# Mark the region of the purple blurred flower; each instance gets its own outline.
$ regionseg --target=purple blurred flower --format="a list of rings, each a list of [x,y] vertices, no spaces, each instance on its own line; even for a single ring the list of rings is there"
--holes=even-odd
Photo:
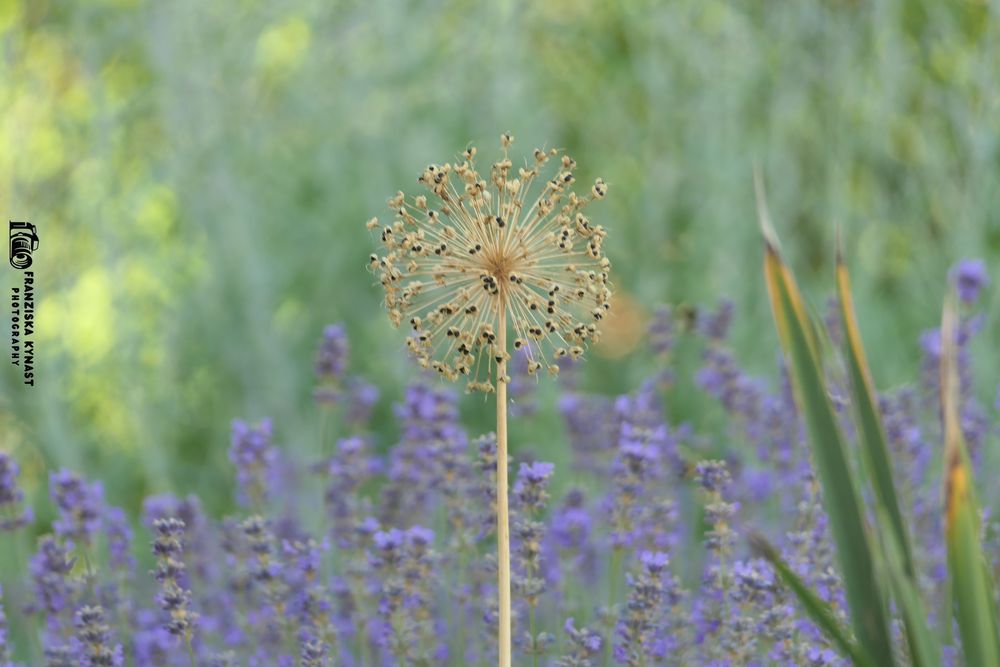
[[[664,552],[640,552],[639,557],[640,568],[638,573],[628,575],[627,580],[630,591],[624,612],[616,627],[617,640],[614,645],[614,656],[619,663],[633,667],[649,664],[653,648],[653,640],[657,632],[657,626],[661,619],[660,611],[666,592],[665,577],[669,559]]]
[[[156,537],[152,546],[152,552],[158,562],[153,573],[156,579],[162,585],[157,599],[161,607],[169,616],[163,627],[172,635],[184,637],[190,643],[194,628],[198,620],[198,614],[190,610],[191,592],[183,587],[182,582],[185,568],[182,543],[185,525],[181,520],[173,518],[157,519],[154,523]]]
[[[342,377],[346,369],[348,361],[349,347],[345,329],[342,324],[333,324],[325,327],[322,339],[317,352],[315,366],[315,373],[322,380],[336,380]]]
[[[51,536],[45,536],[40,539],[38,550],[29,562],[29,570],[34,590],[34,599],[32,610],[44,613],[50,628],[59,628],[61,614],[70,608],[76,592],[76,582],[70,579],[70,574],[76,560],[70,555],[70,549]]]
[[[135,566],[135,560],[131,553],[132,543],[132,531],[127,518],[123,510],[117,507],[108,507],[105,513],[105,530],[108,550],[109,564],[114,570],[119,571],[131,572]]]
[[[972,304],[977,301],[981,290],[989,285],[990,281],[985,262],[981,259],[963,259],[949,270],[949,277],[954,284],[961,300],[967,304]]]
[[[73,644],[81,667],[124,667],[123,646],[119,643],[112,643],[111,630],[105,621],[104,610],[98,606],[84,606],[77,612],[75,617],[76,633]]]
[[[0,533],[17,529],[33,521],[33,514],[30,507],[23,505],[24,495],[23,491],[18,485],[19,466],[12,456],[0,450]]]
[[[520,463],[519,473],[513,489],[518,506],[521,511],[532,512],[538,512],[543,508],[548,496],[546,489],[548,483],[554,472],[554,464],[545,462]]]
[[[258,425],[253,426],[242,420],[233,420],[229,457],[236,467],[238,487],[239,487],[238,499],[242,505],[257,506],[267,500],[277,459],[277,451],[272,445],[272,425],[270,419],[264,419]]]
[[[50,474],[50,495],[59,512],[59,516],[53,525],[54,530],[62,537],[85,545],[89,545],[95,533],[99,530],[103,511],[103,485],[99,481],[88,484],[78,474],[62,468],[59,472]]]
[[[563,627],[569,639],[570,649],[568,654],[556,660],[556,667],[595,667],[599,655],[604,645],[602,637],[597,633],[585,627],[577,629],[574,620],[571,616],[565,622]]]
[[[376,386],[367,382],[361,377],[351,377],[348,381],[343,397],[344,411],[344,418],[351,427],[358,429],[367,424],[370,419],[373,410],[380,396],[380,392]]]

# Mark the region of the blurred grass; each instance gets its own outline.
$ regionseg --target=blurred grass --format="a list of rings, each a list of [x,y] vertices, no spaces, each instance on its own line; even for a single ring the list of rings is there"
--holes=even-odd
[[[581,183],[599,174],[611,185],[611,195],[595,214],[607,227],[621,314],[585,368],[585,388],[611,393],[635,388],[649,360],[641,346],[645,317],[658,302],[703,302],[729,295],[740,307],[734,342],[753,370],[773,369],[778,343],[769,325],[753,211],[752,164],[760,163],[787,249],[810,300],[822,305],[833,272],[834,222],[841,223],[873,372],[886,386],[915,377],[918,331],[934,325],[948,265],[960,256],[983,256],[1000,279],[1000,145],[999,25],[996,1],[763,2],[498,2],[471,7],[456,0],[328,3],[317,0],[201,2],[0,0],[0,211],[39,225],[39,381],[29,392],[8,364],[0,374],[0,447],[12,448],[24,462],[29,490],[44,488],[44,468],[67,465],[107,480],[111,500],[134,507],[141,495],[160,490],[199,491],[213,511],[228,506],[228,426],[231,418],[273,416],[281,444],[306,451],[314,449],[319,420],[310,400],[312,354],[323,323],[344,320],[352,339],[352,368],[383,388],[382,418],[412,372],[364,265],[372,244],[362,221],[385,210],[385,199],[399,189],[414,191],[416,174],[427,162],[447,160],[473,140],[488,160],[502,130],[511,130],[525,155],[536,145],[567,147],[581,165]],[[560,435],[558,420],[544,417],[529,428],[535,452]],[[469,424],[487,430],[490,412],[475,397],[467,399]],[[691,418],[696,399],[678,390],[671,412]],[[996,369],[998,351],[986,344],[976,351],[981,368]],[[380,419],[379,441],[384,447],[396,437],[390,419]],[[1000,333],[992,315],[984,342]],[[2,271],[5,294],[15,273]],[[681,376],[696,360],[681,359]]]

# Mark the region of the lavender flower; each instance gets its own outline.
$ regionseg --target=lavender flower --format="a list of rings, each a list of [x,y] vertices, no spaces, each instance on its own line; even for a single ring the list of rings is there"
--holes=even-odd
[[[106,624],[102,607],[83,606],[76,614],[75,621],[76,625],[75,648],[80,660],[81,667],[124,667],[123,649],[121,643],[112,643],[110,627]]]
[[[342,399],[344,407],[344,419],[352,429],[357,430],[362,428],[370,420],[372,412],[380,397],[379,388],[359,377],[350,377],[347,382]]]
[[[50,630],[58,630],[62,613],[71,608],[72,601],[76,593],[76,582],[69,578],[76,559],[70,555],[70,549],[51,536],[45,536],[40,539],[38,550],[29,563],[29,569],[34,590],[34,599],[32,610],[44,613]]]
[[[529,417],[536,413],[538,407],[535,398],[537,387],[537,377],[529,371],[531,361],[527,348],[514,351],[509,365],[510,379],[508,383],[508,395],[511,401],[509,410],[509,414],[513,417],[520,418]]]
[[[152,551],[157,560],[157,565],[153,573],[161,588],[158,600],[162,609],[170,615],[164,627],[171,635],[183,637],[190,647],[193,631],[198,620],[198,614],[190,610],[191,592],[183,587],[181,582],[185,571],[182,542],[185,525],[180,519],[168,518],[155,520],[154,526],[157,536],[153,543]]]
[[[645,666],[651,653],[653,638],[659,618],[659,609],[663,601],[665,590],[663,579],[669,560],[666,554],[659,552],[641,552],[639,556],[640,568],[637,575],[628,575],[627,582],[630,590],[626,608],[617,627],[617,641],[614,647],[614,656],[617,662],[632,667]]]
[[[542,547],[545,535],[545,525],[538,520],[548,498],[547,486],[554,471],[554,465],[546,462],[522,463],[513,489],[515,500],[513,530],[516,565],[512,583],[513,593],[527,604],[529,619],[528,628],[521,643],[525,654],[533,658],[535,665],[546,652],[553,639],[548,633],[538,631],[536,624],[536,615],[540,597],[545,591],[545,581],[542,568]]]
[[[15,459],[7,453],[0,451],[0,533],[12,531],[31,523],[33,519],[33,514],[31,508],[23,504],[24,496],[23,490],[18,486],[19,467]]]
[[[407,387],[403,403],[395,406],[395,412],[403,431],[401,441],[391,450],[388,473],[391,483],[387,492],[384,512],[381,517],[386,524],[396,524],[417,520],[432,501],[439,490],[443,474],[441,460],[450,451],[464,452],[468,443],[466,433],[458,424],[457,394],[450,390],[433,386],[422,380]]]
[[[485,502],[485,507],[480,519],[480,537],[493,534],[496,528],[496,518],[497,495],[496,489],[497,467],[497,446],[495,434],[489,433],[476,439],[474,444],[478,453],[477,466],[478,494]]]
[[[354,546],[356,534],[355,529],[361,518],[370,514],[368,504],[357,492],[360,486],[370,479],[377,465],[367,452],[367,441],[361,437],[353,437],[338,441],[336,452],[327,465],[329,480],[325,489],[324,500],[328,516],[332,525],[331,533],[338,547],[348,549]]]
[[[669,306],[661,305],[656,308],[648,328],[649,346],[654,354],[665,357],[671,353],[675,344],[674,319],[673,309]]]
[[[299,666],[302,667],[325,667],[330,664],[327,658],[327,648],[325,644],[319,641],[307,641],[302,647]]]
[[[89,545],[100,527],[103,510],[103,486],[100,481],[88,484],[78,474],[62,468],[58,473],[50,473],[50,495],[59,512],[59,519],[52,525],[59,536],[79,543],[85,547]]]
[[[614,402],[606,396],[591,396],[568,392],[559,399],[558,408],[566,427],[568,439],[574,453],[574,466],[600,474],[605,473],[607,462],[615,456],[615,445],[620,427],[615,415]]]
[[[334,380],[342,377],[346,369],[349,351],[349,346],[344,326],[340,324],[327,325],[323,332],[323,337],[317,352],[315,367],[315,373],[321,380]]]
[[[433,651],[432,627],[429,616],[430,606],[429,590],[435,556],[431,548],[434,533],[418,525],[406,531],[392,529],[376,533],[373,538],[374,548],[371,558],[373,566],[380,576],[381,586],[378,613],[381,619],[380,642],[390,654],[400,661],[429,664]]]
[[[242,420],[235,420],[232,424],[231,446],[229,452],[230,459],[236,466],[239,491],[238,499],[243,505],[258,506],[266,500],[277,457],[277,451],[272,445],[272,425],[270,419],[264,419],[255,427]]]
[[[250,572],[252,578],[263,592],[263,596],[269,608],[266,613],[272,614],[277,622],[284,624],[287,589],[285,582],[282,578],[284,566],[274,548],[274,537],[266,521],[261,516],[251,516],[244,521],[241,526],[253,559]]]
[[[602,650],[604,643],[599,634],[587,628],[576,629],[574,620],[571,616],[565,622],[564,629],[568,636],[570,645],[570,652],[556,661],[556,667],[596,667],[598,657]]]
[[[986,288],[990,284],[990,280],[985,263],[982,259],[964,259],[952,267],[949,272],[949,277],[956,287],[960,300],[967,304],[972,304],[976,302],[982,289]]]
[[[282,554],[287,565],[284,569],[285,579],[284,583],[288,590],[289,610],[297,620],[300,637],[304,638],[303,652],[306,644],[317,643],[323,648],[323,656],[335,638],[335,629],[331,621],[331,615],[333,608],[320,576],[323,552],[329,547],[326,543],[320,545],[310,538],[305,541],[284,541],[282,545]]]
[[[547,486],[554,472],[554,464],[545,462],[521,463],[519,473],[513,491],[522,511],[536,514],[543,510],[548,499]]]
[[[7,619],[4,611],[3,600],[3,590],[0,586],[0,667],[17,667],[11,661],[8,640],[8,630]]]
[[[65,644],[50,643],[45,645],[43,650],[45,663],[45,667],[79,667],[79,662],[77,659],[77,651],[69,645]]]
[[[110,507],[106,509],[104,525],[109,555],[109,564],[111,568],[117,571],[131,572],[135,566],[135,560],[131,552],[133,534],[127,518],[123,510],[117,507]]]
[[[340,385],[347,368],[349,349],[349,345],[344,326],[340,324],[331,324],[324,329],[322,338],[316,354],[316,359],[314,369],[320,384],[314,392],[314,397],[318,403],[323,404],[337,403],[341,399],[342,393]]]

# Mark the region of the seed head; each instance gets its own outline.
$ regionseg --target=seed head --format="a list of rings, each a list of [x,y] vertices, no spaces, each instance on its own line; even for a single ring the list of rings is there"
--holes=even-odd
[[[407,345],[420,364],[453,381],[465,375],[470,391],[494,392],[494,366],[509,359],[509,350],[500,349],[498,328],[504,312],[512,334],[512,346],[528,355],[528,374],[558,373],[560,359],[581,357],[587,345],[600,339],[599,323],[611,305],[610,262],[602,253],[606,229],[593,223],[583,212],[592,201],[605,198],[608,185],[599,178],[584,197],[573,192],[575,160],[554,150],[538,149],[515,174],[508,152],[514,138],[507,132],[501,136],[502,159],[492,164],[487,175],[481,175],[475,165],[476,148],[465,149],[456,163],[430,164],[417,180],[429,193],[409,199],[400,191],[387,202],[394,218],[388,225],[369,220],[367,227],[378,234],[385,254],[369,256],[369,265],[385,289],[385,305],[395,327],[405,323],[413,329]]]

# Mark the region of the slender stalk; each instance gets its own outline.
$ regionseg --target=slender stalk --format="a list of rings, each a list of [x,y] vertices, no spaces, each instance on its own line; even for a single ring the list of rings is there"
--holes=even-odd
[[[197,667],[197,664],[194,652],[192,643],[192,639],[190,631],[185,634],[185,640],[187,652],[191,667]]]
[[[536,643],[537,636],[536,629],[536,609],[534,604],[531,604],[529,608],[529,627],[532,655],[533,667],[539,667],[539,662],[540,656],[538,651],[538,647]]]
[[[497,538],[498,560],[499,626],[498,636],[499,667],[511,667],[511,612],[510,583],[511,577],[508,498],[507,408],[506,361],[506,310],[502,305],[499,309],[498,338],[501,360],[497,363],[496,394],[497,420]]]
[[[606,623],[607,639],[604,646],[604,653],[602,663],[603,667],[607,667],[611,661],[613,645],[612,638],[616,621],[613,611],[617,598],[617,594],[618,582],[621,577],[622,559],[623,551],[621,547],[615,546],[613,551],[609,566],[609,588]]]

